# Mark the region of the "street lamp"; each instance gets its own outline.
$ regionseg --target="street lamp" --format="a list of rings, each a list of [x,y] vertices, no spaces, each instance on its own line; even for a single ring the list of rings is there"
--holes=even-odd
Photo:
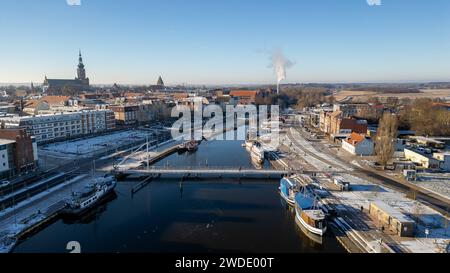
[[[16,213],[15,202],[14,187],[14,183],[11,183],[11,188],[13,196],[13,207],[14,223],[15,228],[17,225],[17,218]]]

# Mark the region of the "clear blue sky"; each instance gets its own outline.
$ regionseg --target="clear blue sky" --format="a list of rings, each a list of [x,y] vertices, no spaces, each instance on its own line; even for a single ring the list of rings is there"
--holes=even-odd
[[[88,75],[93,83],[116,83],[154,84],[160,74],[168,84],[184,83],[196,84],[273,83],[275,79],[268,52],[279,47],[295,64],[287,73],[287,82],[376,82],[409,81],[450,81],[450,0],[382,0],[382,6],[369,6],[365,0],[120,0],[82,0],[81,6],[69,6],[65,0],[2,0],[0,4],[0,82],[42,82],[45,74],[50,78],[75,78],[78,49],[82,49]]]

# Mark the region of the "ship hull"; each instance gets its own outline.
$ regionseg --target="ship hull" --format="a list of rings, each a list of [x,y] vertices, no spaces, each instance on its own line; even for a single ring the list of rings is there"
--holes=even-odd
[[[280,183],[280,194],[281,196],[289,205],[294,206],[295,206],[295,196],[294,198],[289,196],[289,192],[294,185],[289,181],[284,178],[283,178]]]
[[[253,146],[253,142],[249,141],[246,141],[245,146],[248,151],[252,151],[251,150]]]
[[[298,211],[298,209],[296,209],[296,219],[298,220],[298,224],[302,225],[306,230],[314,234],[319,236],[323,236],[326,232],[327,231],[327,227],[326,226],[322,229],[316,228],[308,224],[303,220],[301,216],[301,212]]]
[[[264,163],[265,160],[259,156],[255,155],[252,154],[251,157],[254,162],[260,164]]]
[[[93,208],[99,205],[114,193],[114,188],[115,190],[116,183],[114,183],[114,185],[110,187],[98,198],[95,201],[88,205],[82,208],[68,208],[64,209],[62,215],[70,217],[70,216],[75,217],[73,216],[78,217],[83,215]]]
[[[284,192],[280,191],[280,194],[281,196],[287,203],[288,204],[291,206],[295,206],[295,200],[291,199],[290,198],[286,196]]]

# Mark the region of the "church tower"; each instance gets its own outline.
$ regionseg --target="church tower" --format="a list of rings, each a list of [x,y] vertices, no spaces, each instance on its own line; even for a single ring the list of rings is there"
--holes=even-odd
[[[86,79],[86,74],[85,67],[83,63],[82,55],[81,54],[81,50],[79,53],[79,62],[77,72],[77,79],[83,81],[87,80]]]
[[[84,64],[83,63],[82,55],[81,54],[81,50],[79,53],[79,60],[77,72],[77,77],[76,79],[80,81],[83,85],[89,86],[89,78],[86,77],[86,73]]]
[[[157,86],[163,88],[164,88],[164,83],[161,76],[160,75],[157,82]]]

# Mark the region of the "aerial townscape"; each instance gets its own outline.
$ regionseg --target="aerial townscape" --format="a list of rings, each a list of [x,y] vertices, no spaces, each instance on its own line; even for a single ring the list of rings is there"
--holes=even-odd
[[[335,67],[330,53],[310,58],[296,53],[294,44],[243,58],[237,56],[217,57],[206,47],[186,50],[183,54],[206,57],[195,60],[173,52],[173,58],[163,65],[157,53],[144,66],[132,50],[141,50],[140,45],[117,51],[129,45],[125,37],[115,36],[119,45],[107,50],[99,49],[92,37],[76,44],[52,45],[59,57],[52,62],[24,69],[29,72],[15,76],[14,57],[4,56],[1,66],[12,66],[0,71],[0,225],[0,253],[133,253],[137,252],[162,253],[449,253],[450,247],[450,77],[437,69],[449,68],[449,52],[436,50],[442,57],[433,70],[427,70],[428,63],[420,56],[409,56],[405,66],[399,65],[405,56],[390,63],[389,58],[402,42],[390,32],[386,37],[397,42],[387,46],[383,64],[371,57],[367,77],[360,77],[367,70],[358,65],[361,49],[343,49]],[[82,9],[98,12],[96,5],[86,1],[61,1],[63,6],[54,8],[70,16],[87,18]],[[389,15],[371,13],[398,7],[390,1],[362,1],[360,9],[378,18]],[[305,1],[301,4],[287,1],[283,5],[299,5],[313,13],[320,1]],[[144,70],[143,80],[126,80],[128,67],[134,69],[136,76]],[[427,4],[433,12],[450,6],[442,0]],[[169,36],[165,40],[167,49],[184,48]],[[318,44],[316,49],[302,45],[313,54],[333,47]],[[103,67],[100,60],[111,53],[118,58]],[[15,13],[18,7],[8,3],[5,12]],[[248,40],[241,29],[238,33],[241,44]],[[370,43],[370,39],[362,35],[356,43]],[[436,17],[427,24],[445,24]],[[213,63],[223,68],[198,68]],[[449,37],[437,39],[448,45]],[[216,48],[235,47],[224,43]],[[191,68],[187,70],[186,61],[193,61]],[[164,46],[148,44],[164,51]],[[252,78],[260,72],[262,80]],[[335,12],[342,12],[343,7],[335,7]],[[409,13],[419,12],[408,6]],[[108,20],[103,13],[98,20]],[[7,45],[0,45],[2,55]],[[228,5],[222,12],[230,13]],[[164,10],[168,4],[158,4]],[[177,20],[171,27],[181,25]],[[21,51],[19,47],[7,51]],[[190,267],[183,258],[183,266]],[[338,52],[343,44],[333,49]]]

